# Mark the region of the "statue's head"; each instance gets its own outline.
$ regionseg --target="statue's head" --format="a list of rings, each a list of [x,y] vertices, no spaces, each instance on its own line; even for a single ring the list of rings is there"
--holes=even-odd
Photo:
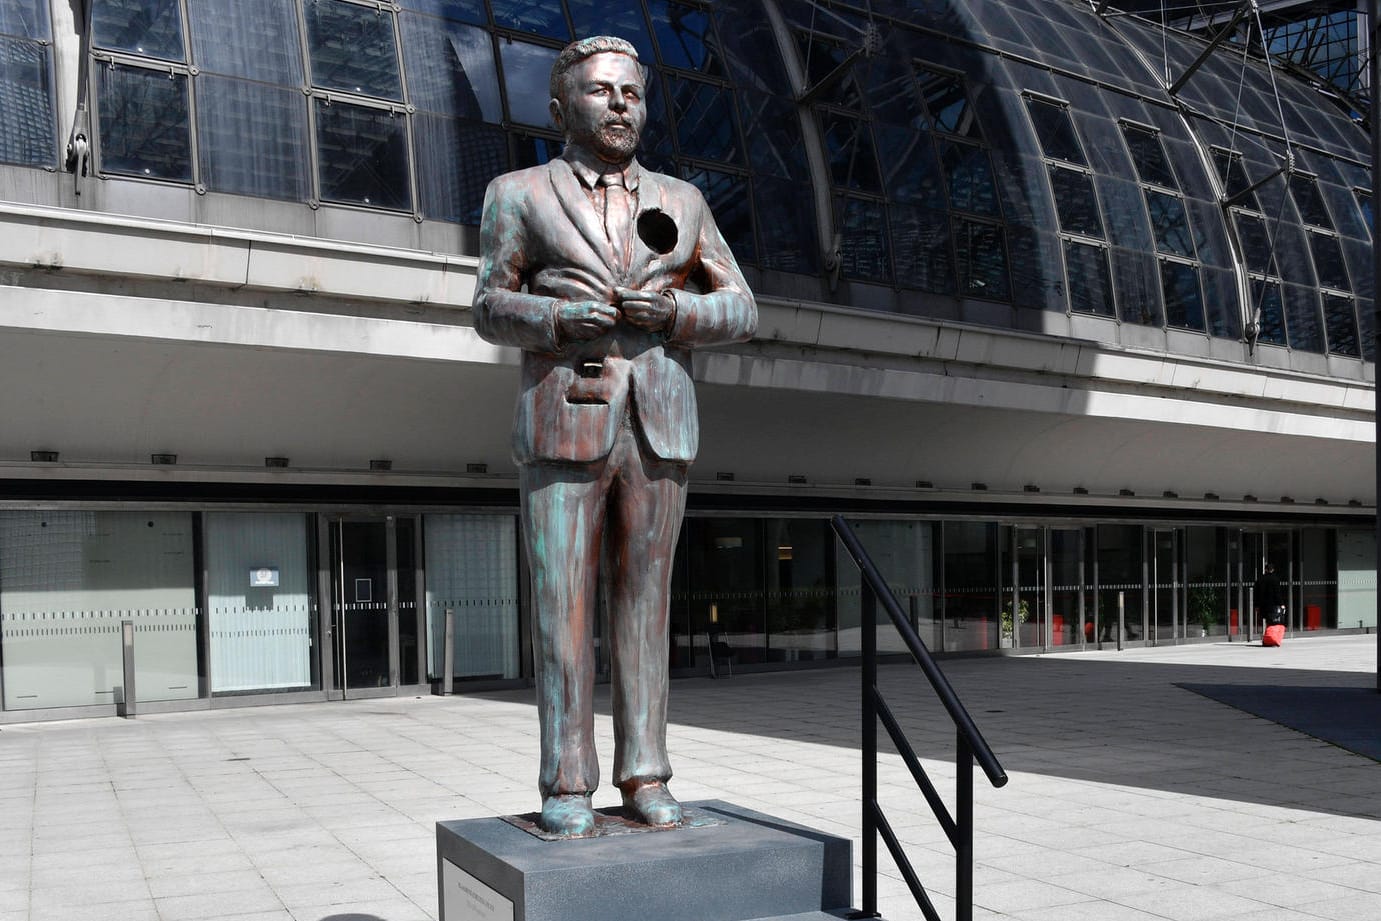
[[[626,40],[610,36],[593,36],[572,43],[562,50],[552,68],[550,80],[550,109],[554,123],[563,131],[567,143],[587,149],[603,160],[623,164],[633,157],[646,119],[644,79],[635,48]]]

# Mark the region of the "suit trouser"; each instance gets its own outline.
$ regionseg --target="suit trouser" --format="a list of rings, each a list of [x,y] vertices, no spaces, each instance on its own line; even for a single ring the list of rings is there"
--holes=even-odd
[[[669,598],[672,563],[685,503],[687,465],[658,460],[646,450],[626,414],[608,457],[588,464],[532,463],[521,467],[522,524],[532,583],[534,653],[541,743],[539,786],[542,795],[593,792],[599,785],[599,768],[593,735],[594,627],[597,618],[596,587],[601,579],[609,615],[612,674],[612,710],[615,738],[614,782],[617,787],[631,780],[669,780],[671,773],[665,742],[669,648]]]

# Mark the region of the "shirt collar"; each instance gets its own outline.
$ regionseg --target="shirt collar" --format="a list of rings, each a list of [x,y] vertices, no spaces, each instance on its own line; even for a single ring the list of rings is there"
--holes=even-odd
[[[617,167],[607,163],[588,151],[567,143],[562,156],[568,162],[579,181],[588,189],[595,188],[600,176],[609,172],[618,171]],[[636,159],[632,159],[622,170],[624,177],[624,186],[631,191],[637,190],[640,171],[640,167]]]

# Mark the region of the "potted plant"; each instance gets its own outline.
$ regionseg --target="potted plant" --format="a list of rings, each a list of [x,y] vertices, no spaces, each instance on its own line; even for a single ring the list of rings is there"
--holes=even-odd
[[[1198,622],[1201,626],[1201,636],[1208,636],[1210,632],[1219,621],[1223,603],[1221,589],[1200,586],[1192,589],[1188,595],[1188,611],[1191,622]]]
[[[1016,622],[1025,623],[1029,618],[1029,605],[1025,599],[1018,599],[1014,618],[1013,605],[1010,600],[1005,604],[1000,616],[1000,647],[1009,648],[1014,645],[1013,640]]]

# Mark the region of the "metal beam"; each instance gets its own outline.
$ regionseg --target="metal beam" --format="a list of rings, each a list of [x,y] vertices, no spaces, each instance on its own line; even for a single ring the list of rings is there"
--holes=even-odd
[[[1208,58],[1232,33],[1248,12],[1255,10],[1255,0],[1243,0],[1234,11],[1230,20],[1208,43],[1196,60],[1168,87],[1168,92],[1173,96],[1177,94]]]

